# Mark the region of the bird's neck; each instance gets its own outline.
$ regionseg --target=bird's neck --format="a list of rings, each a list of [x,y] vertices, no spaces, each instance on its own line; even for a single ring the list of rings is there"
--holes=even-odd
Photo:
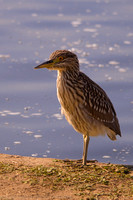
[[[79,74],[79,71],[75,70],[77,71],[66,70],[64,71],[65,70],[62,71],[58,70],[58,78],[62,78],[67,80],[68,79],[72,79],[73,80],[77,78]]]

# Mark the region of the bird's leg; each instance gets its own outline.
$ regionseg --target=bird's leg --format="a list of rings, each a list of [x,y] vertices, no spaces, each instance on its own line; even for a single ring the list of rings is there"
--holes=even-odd
[[[87,154],[89,141],[90,139],[88,135],[83,135],[84,146],[83,147],[83,165],[86,165],[87,158]]]

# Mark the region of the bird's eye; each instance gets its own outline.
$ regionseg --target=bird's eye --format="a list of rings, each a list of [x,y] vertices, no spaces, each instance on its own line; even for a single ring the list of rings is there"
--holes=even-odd
[[[58,59],[60,60],[58,61],[62,61],[63,59],[63,57],[61,55]]]

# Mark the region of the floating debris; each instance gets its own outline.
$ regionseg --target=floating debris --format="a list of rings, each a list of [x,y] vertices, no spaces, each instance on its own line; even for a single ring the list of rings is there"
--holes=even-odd
[[[14,141],[14,144],[21,144],[21,142],[19,141]]]
[[[77,27],[82,23],[81,19],[77,19],[77,20],[71,22],[71,23],[73,27]]]
[[[131,44],[131,41],[124,41],[124,44],[129,45]]]
[[[32,13],[31,16],[33,17],[37,17],[39,15],[36,13]]]
[[[109,64],[112,65],[119,65],[120,63],[116,61],[109,61]]]
[[[10,147],[4,147],[5,151],[6,151],[10,150]]]
[[[50,151],[51,150],[46,150],[46,154],[47,152],[49,155]]]
[[[82,50],[77,48],[73,48],[73,47],[69,50],[71,51],[79,54],[82,53]]]
[[[9,101],[9,98],[7,97],[4,99],[7,101]]]
[[[38,153],[35,153],[30,155],[33,157],[37,157],[38,155]]]
[[[124,72],[128,71],[127,70],[123,68],[119,68],[118,71],[123,73]]]
[[[133,37],[133,33],[132,32],[128,33],[127,37],[128,36],[129,37]]]
[[[101,158],[107,159],[111,158],[111,156],[106,155]]]
[[[117,152],[117,149],[113,149],[113,152]]]
[[[2,113],[1,116],[5,116],[3,117],[8,116],[6,114]]]
[[[99,65],[97,66],[101,68],[105,66],[103,64],[99,64]]]
[[[22,113],[18,112],[9,112],[8,115],[20,115]]]
[[[86,44],[87,49],[88,48],[97,49],[98,48],[98,44],[94,43],[92,44]]]
[[[113,47],[109,47],[109,51],[114,51],[116,49]]]
[[[9,54],[5,54],[4,56],[4,54],[0,54],[0,59],[2,59],[4,61],[9,58],[10,58],[10,55]]]
[[[63,115],[62,115],[58,113],[57,114],[53,114],[52,117],[54,117],[58,119],[58,120],[62,120],[63,119]]]
[[[22,113],[18,112],[13,112],[9,110],[3,110],[5,111],[0,111],[1,116],[12,115],[20,115]]]
[[[7,122],[3,123],[6,125],[9,125],[9,123]]]
[[[112,80],[112,77],[108,76],[110,77],[107,77],[108,82],[109,81]]]
[[[81,44],[81,40],[78,40],[73,42],[74,45],[78,45]]]
[[[45,154],[42,156],[45,158],[47,158],[47,155]]]
[[[31,116],[39,116],[43,115],[43,113],[32,113]]]
[[[21,117],[25,118],[29,118],[29,116],[27,115],[21,115]]]
[[[31,131],[23,131],[23,133],[29,134],[33,134],[35,132]]]
[[[28,107],[24,107],[24,111],[25,110],[27,111],[33,107],[30,106],[26,106]]]
[[[89,60],[88,62],[87,59],[83,58],[80,58],[79,61],[80,64],[89,64]]]
[[[100,24],[96,24],[95,27],[97,28],[101,28],[103,26]]]
[[[38,60],[35,61],[36,64],[40,64],[40,61]]]
[[[86,28],[82,30],[85,32],[91,32],[92,33],[97,32],[97,29],[94,29]]]
[[[9,110],[5,110],[1,112],[8,113],[12,111]]]
[[[35,138],[41,138],[43,136],[41,135],[34,135]]]
[[[107,74],[105,74],[106,80],[108,81],[112,80],[112,77]]]

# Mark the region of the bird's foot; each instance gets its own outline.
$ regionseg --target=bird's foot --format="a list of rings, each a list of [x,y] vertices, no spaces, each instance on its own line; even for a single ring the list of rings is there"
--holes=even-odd
[[[98,161],[94,159],[95,160],[87,160],[87,163],[94,163],[98,162]]]
[[[87,161],[82,160],[82,165],[85,166],[85,165],[98,162],[97,160],[85,160]]]
[[[75,165],[83,167],[92,163],[95,163],[99,161],[95,160],[87,160],[85,164],[83,161],[83,159],[74,160],[64,159],[63,162],[67,163],[69,165]]]

